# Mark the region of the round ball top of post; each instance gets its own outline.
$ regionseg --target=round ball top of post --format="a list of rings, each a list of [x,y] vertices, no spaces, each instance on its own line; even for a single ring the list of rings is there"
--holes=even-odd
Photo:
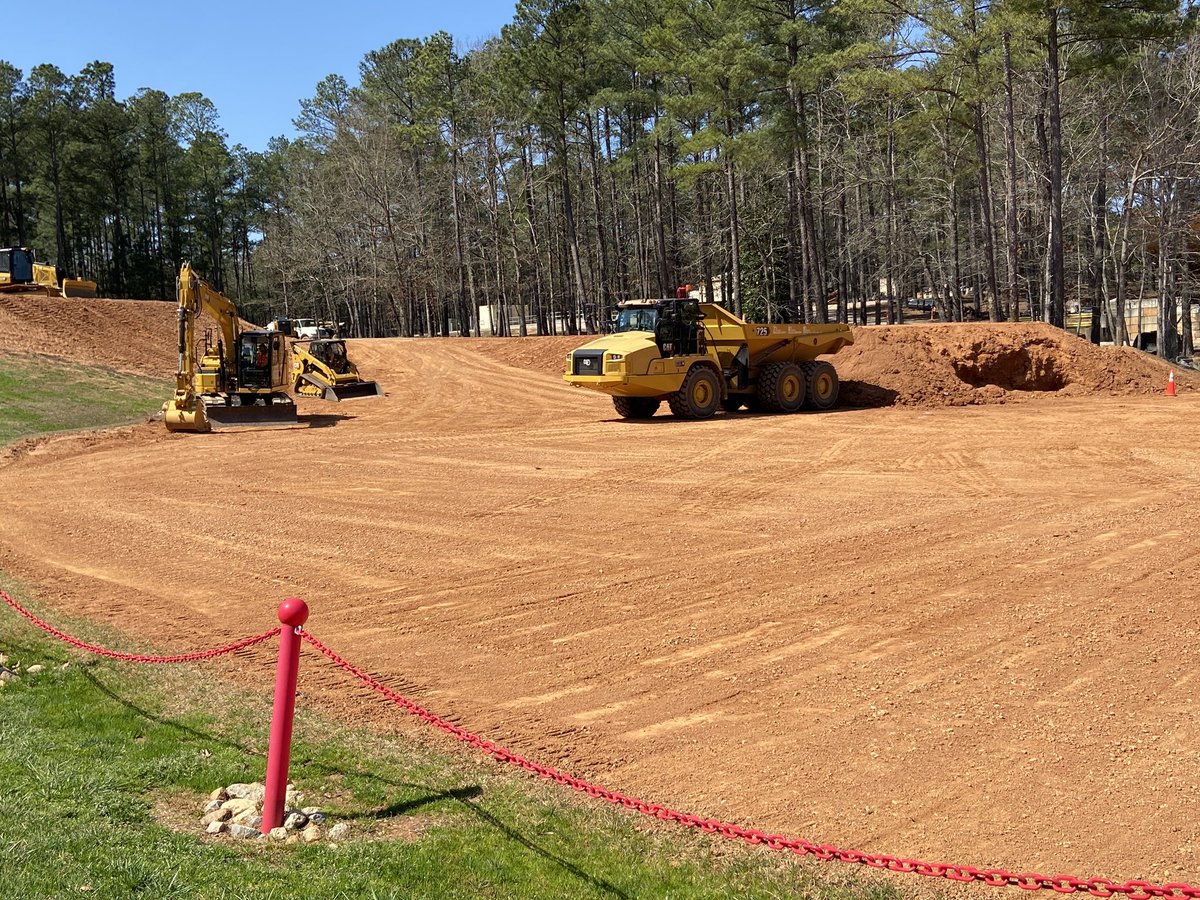
[[[278,616],[281,623],[287,626],[294,627],[302,626],[307,620],[309,613],[308,605],[300,598],[288,598],[278,607]]]

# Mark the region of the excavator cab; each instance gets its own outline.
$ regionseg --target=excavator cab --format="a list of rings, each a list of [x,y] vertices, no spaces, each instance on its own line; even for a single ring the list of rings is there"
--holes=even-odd
[[[279,332],[257,331],[247,331],[238,336],[238,372],[237,383],[238,393],[248,393],[260,391],[270,392],[278,385],[286,383],[286,355],[282,336]]]

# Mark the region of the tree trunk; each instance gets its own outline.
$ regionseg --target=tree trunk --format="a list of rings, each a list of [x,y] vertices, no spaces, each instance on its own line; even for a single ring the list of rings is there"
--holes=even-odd
[[[1049,151],[1048,188],[1050,196],[1049,275],[1048,320],[1054,327],[1063,328],[1065,323],[1065,267],[1062,199],[1063,192],[1062,173],[1062,121],[1060,99],[1060,68],[1059,63],[1058,0],[1047,0],[1046,9],[1048,18],[1047,41],[1047,72],[1049,96],[1049,116],[1048,127]]]
[[[1010,319],[1014,322],[1020,321],[1018,218],[1017,212],[1017,170],[1016,166],[1014,96],[1013,91],[1013,72],[1011,56],[1011,35],[1006,31],[1003,35],[1003,49],[1005,84],[1005,113],[1006,175],[1006,235],[1007,292]]]

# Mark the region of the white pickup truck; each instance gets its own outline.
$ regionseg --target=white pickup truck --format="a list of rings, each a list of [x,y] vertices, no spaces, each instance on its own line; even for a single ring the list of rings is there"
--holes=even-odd
[[[318,340],[331,338],[335,335],[329,328],[322,325],[312,318],[297,318],[292,321],[294,336],[298,339]]]

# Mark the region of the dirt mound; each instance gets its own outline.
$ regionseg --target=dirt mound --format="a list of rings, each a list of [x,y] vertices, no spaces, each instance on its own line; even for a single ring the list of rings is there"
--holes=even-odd
[[[177,369],[175,304],[158,302],[97,299],[68,299],[32,294],[0,294],[0,351],[46,354],[82,363],[108,366],[117,370],[152,375],[169,375]]]
[[[1170,368],[1167,364],[1130,348],[1100,347],[1042,323],[961,323],[855,328],[855,343],[833,358],[843,382],[843,402],[851,406],[902,405],[958,405],[1003,402],[1021,394],[1056,392],[1068,396],[1153,394],[1164,390]],[[1200,390],[1200,378],[1185,372],[1176,372],[1180,384]]]
[[[842,380],[842,403],[851,406],[919,405],[963,405],[1004,402],[1022,394],[1056,392],[1067,396],[1152,394],[1163,391],[1170,366],[1131,348],[1100,347],[1043,323],[962,323],[954,324],[919,324],[854,328],[855,343],[832,358]],[[470,340],[462,345],[507,365],[552,373],[563,373],[565,354],[596,336],[565,336]],[[1185,371],[1175,373],[1180,385],[1200,390],[1200,378]]]
[[[573,336],[520,337],[504,339],[474,339],[469,342],[472,349],[483,354],[489,358],[511,366],[561,375],[566,370],[565,356],[572,350],[595,339],[597,335],[577,335]]]

